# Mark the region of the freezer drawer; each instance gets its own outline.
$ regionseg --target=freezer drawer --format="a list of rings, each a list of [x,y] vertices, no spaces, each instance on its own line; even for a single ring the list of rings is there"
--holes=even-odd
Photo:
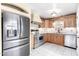
[[[29,38],[23,38],[25,39],[20,39],[11,41],[7,41],[3,42],[3,49],[5,49],[13,47],[24,44],[29,43]]]
[[[29,46],[29,44],[25,44],[25,45],[20,46],[9,49],[5,50],[3,50],[3,56],[28,56],[30,51]]]

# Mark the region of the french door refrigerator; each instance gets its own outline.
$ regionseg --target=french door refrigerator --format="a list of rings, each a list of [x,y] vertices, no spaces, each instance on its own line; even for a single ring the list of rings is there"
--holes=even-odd
[[[30,47],[29,42],[29,26],[30,22],[29,24],[29,18],[27,17],[16,14],[9,12],[3,11],[2,14],[2,28],[3,26],[2,31],[3,29],[2,34],[3,32],[2,37],[3,35],[2,39],[3,51],[2,52],[3,54],[1,55],[6,56],[28,56],[30,52],[30,50],[29,45]]]

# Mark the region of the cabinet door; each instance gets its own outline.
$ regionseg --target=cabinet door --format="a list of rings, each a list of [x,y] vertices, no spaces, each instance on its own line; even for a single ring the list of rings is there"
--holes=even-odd
[[[62,35],[57,35],[57,34],[52,37],[54,37],[53,42],[54,43],[60,45],[64,45],[64,36]]]
[[[49,42],[51,42],[51,34],[49,34]]]
[[[49,28],[51,28],[53,27],[52,24],[53,26],[52,22],[54,21],[50,20],[49,21]]]
[[[47,42],[50,42],[50,35],[51,34],[47,33]]]
[[[52,42],[52,34],[50,34],[50,42]]]
[[[45,20],[45,28],[49,28],[50,27],[49,20]]]
[[[64,35],[60,35],[59,41],[60,39],[59,43],[60,45],[64,45]]]
[[[48,41],[48,37],[47,34],[44,34],[44,42],[47,42]]]
[[[60,44],[60,35],[56,35],[55,38],[56,36],[56,42],[55,40],[56,44]]]
[[[55,42],[57,41],[56,34],[53,34],[53,43],[57,43]]]
[[[72,15],[72,26],[75,27],[76,27],[76,16],[74,15]]]
[[[52,44],[53,40],[53,34],[50,34],[50,41]]]
[[[76,15],[68,15],[70,16],[65,16],[64,19],[65,23],[65,27],[76,27]]]
[[[61,41],[60,35],[57,35],[57,44],[61,45],[60,44],[60,39]]]

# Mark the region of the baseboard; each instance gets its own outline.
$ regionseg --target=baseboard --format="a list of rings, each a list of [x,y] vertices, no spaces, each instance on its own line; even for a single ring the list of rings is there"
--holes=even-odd
[[[67,46],[63,46],[66,47],[73,49],[77,49],[72,47]]]

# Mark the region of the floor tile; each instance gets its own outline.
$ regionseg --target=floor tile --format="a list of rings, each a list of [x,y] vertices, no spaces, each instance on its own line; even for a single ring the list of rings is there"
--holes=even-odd
[[[77,53],[75,49],[73,49],[65,47],[59,45],[48,43],[46,43],[37,48],[32,50],[30,56],[77,56]]]

